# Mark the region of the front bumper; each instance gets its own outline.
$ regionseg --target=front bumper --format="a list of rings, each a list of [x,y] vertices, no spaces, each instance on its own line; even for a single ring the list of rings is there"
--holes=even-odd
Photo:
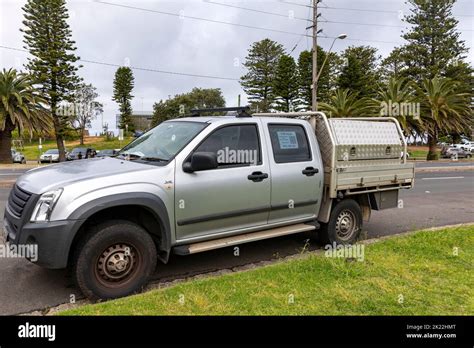
[[[46,268],[58,269],[67,267],[70,247],[73,239],[73,235],[72,231],[76,231],[74,227],[79,220],[65,221],[59,221],[44,223],[29,223],[23,226],[20,233],[14,234],[9,227],[8,223],[5,224],[6,219],[4,222],[4,238],[6,242],[12,245],[37,245],[37,249],[38,253],[37,258],[33,263]]]
[[[10,245],[37,245],[37,254],[34,261],[30,260],[36,264],[45,268],[58,269],[67,267],[70,248],[74,237],[83,220],[67,220],[36,223],[29,222],[31,211],[38,199],[32,199],[27,205],[22,217],[18,218],[9,211],[7,202],[7,207],[5,211],[3,223],[2,239]]]

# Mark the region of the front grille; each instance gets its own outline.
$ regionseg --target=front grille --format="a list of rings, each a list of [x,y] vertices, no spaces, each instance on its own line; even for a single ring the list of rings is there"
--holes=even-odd
[[[21,218],[23,212],[28,201],[32,195],[32,194],[22,189],[15,185],[10,193],[8,201],[8,206],[11,213],[17,218]]]

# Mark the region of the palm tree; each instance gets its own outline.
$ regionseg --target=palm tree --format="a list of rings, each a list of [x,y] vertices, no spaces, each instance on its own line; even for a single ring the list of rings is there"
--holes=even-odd
[[[417,93],[421,103],[422,119],[428,138],[429,151],[427,156],[427,160],[435,160],[439,157],[436,152],[438,139],[440,132],[461,132],[468,127],[472,111],[470,107],[470,94],[459,92],[458,83],[452,79],[436,77],[432,79],[426,79],[422,81],[421,87],[416,87]]]
[[[377,92],[377,97],[372,101],[380,110],[380,116],[390,116],[396,118],[399,122],[406,135],[410,134],[416,136],[424,133],[420,116],[420,105],[417,97],[415,93],[415,87],[413,83],[404,78],[391,77],[385,85],[380,86]]]
[[[319,108],[327,113],[331,117],[366,117],[374,115],[374,106],[370,99],[364,97],[359,99],[358,93],[353,93],[348,89],[337,89],[330,99],[329,103],[320,103]]]
[[[17,127],[21,135],[24,130],[28,130],[31,134],[34,130],[39,132],[50,129],[51,125],[51,120],[49,111],[45,108],[46,102],[40,95],[39,90],[35,87],[31,77],[28,75],[20,73],[13,69],[6,70],[4,69],[0,73],[0,163],[12,163],[11,150],[12,133]]]

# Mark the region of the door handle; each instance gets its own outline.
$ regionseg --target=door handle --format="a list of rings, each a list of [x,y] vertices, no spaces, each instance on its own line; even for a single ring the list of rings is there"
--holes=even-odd
[[[255,172],[251,173],[253,174],[248,175],[248,180],[254,181],[255,182],[259,182],[263,181],[263,180],[268,178],[268,174],[267,173],[263,173],[259,171]]]
[[[319,173],[319,169],[317,168],[311,167],[307,167],[302,171],[302,175],[303,174],[307,176],[313,176],[317,173]]]

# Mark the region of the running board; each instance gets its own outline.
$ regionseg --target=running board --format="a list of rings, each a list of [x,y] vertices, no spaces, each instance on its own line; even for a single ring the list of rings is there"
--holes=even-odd
[[[303,232],[309,231],[317,229],[318,226],[302,223],[293,225],[280,227],[266,230],[239,235],[197,243],[178,246],[173,249],[174,253],[180,255],[187,255],[236,245],[282,236]]]

